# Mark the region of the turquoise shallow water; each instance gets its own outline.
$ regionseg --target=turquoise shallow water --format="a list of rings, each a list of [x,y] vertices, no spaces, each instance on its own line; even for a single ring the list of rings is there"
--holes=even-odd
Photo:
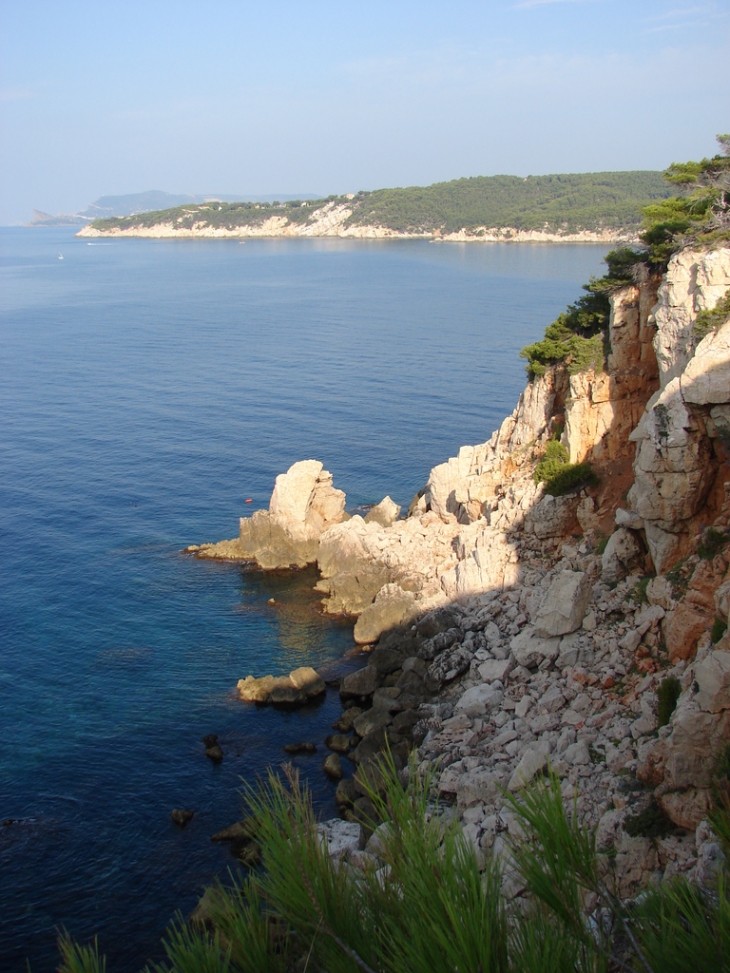
[[[238,816],[240,784],[282,761],[282,743],[304,738],[322,741],[339,710],[334,692],[318,707],[290,714],[245,707],[231,693],[237,678],[248,673],[285,672],[302,663],[338,670],[352,645],[350,624],[323,617],[311,592],[312,572],[267,576],[235,566],[202,563],[179,554],[186,544],[235,535],[238,515],[267,505],[275,475],[298,459],[317,457],[331,470],[350,507],[377,501],[387,493],[406,505],[431,469],[466,443],[483,441],[513,407],[525,380],[518,349],[535,338],[601,265],[602,248],[452,245],[405,242],[317,241],[81,241],[68,230],[0,229],[0,362],[2,366],[0,453],[0,820],[20,819],[0,829],[0,968],[11,971],[52,969],[57,927],[83,939],[96,933],[114,971],[138,970],[148,956],[159,956],[158,938],[175,910],[190,911],[201,888],[234,862],[209,836]],[[322,747],[315,757],[297,759],[323,813],[332,813],[332,788],[321,775]],[[199,737],[217,731],[227,757],[219,768],[206,761]],[[175,805],[196,808],[196,818],[183,832],[173,827],[168,814]]]

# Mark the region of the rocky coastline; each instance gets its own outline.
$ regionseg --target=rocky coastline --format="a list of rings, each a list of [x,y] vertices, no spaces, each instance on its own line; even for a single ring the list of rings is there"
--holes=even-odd
[[[352,759],[357,773],[338,784],[337,799],[345,820],[321,825],[332,852],[358,868],[377,860],[377,834],[367,790],[385,745],[401,770],[415,751],[418,764],[436,768],[439,796],[451,805],[478,856],[507,855],[507,839],[517,825],[502,793],[518,791],[550,767],[585,823],[597,828],[599,849],[612,851],[621,897],[631,898],[646,884],[681,874],[710,887],[722,853],[708,822],[717,758],[730,741],[730,318],[703,338],[694,331],[697,313],[714,308],[730,287],[730,249],[679,251],[662,278],[644,271],[612,293],[607,368],[573,373],[556,365],[527,385],[515,410],[485,444],[463,447],[457,456],[434,468],[405,514],[387,497],[365,517],[346,514],[345,497],[319,461],[305,460],[278,477],[268,509],[242,519],[236,539],[189,548],[197,557],[252,561],[266,569],[317,564],[324,611],[357,615],[354,638],[365,650],[363,666],[340,681],[343,713],[327,742],[332,753]],[[558,438],[574,463],[590,462],[599,482],[553,497],[533,476],[548,443]],[[273,685],[257,700],[290,705],[286,693],[320,687],[315,675],[291,674],[292,689]],[[510,899],[520,893],[506,869],[503,889]],[[263,680],[252,676],[238,684],[250,695]]]
[[[318,208],[310,220],[305,223],[294,222],[285,215],[276,214],[259,223],[228,228],[210,225],[202,219],[191,226],[178,226],[171,219],[148,226],[142,221],[127,227],[106,227],[86,226],[75,235],[84,238],[113,237],[134,237],[156,239],[196,239],[313,238],[330,237],[348,239],[381,240],[396,239],[418,239],[436,242],[527,243],[550,243],[629,244],[638,242],[638,229],[583,229],[563,232],[540,229],[527,230],[506,226],[491,227],[483,226],[450,232],[436,230],[412,231],[404,232],[380,225],[347,225],[353,213],[352,207],[338,202],[330,202]]]

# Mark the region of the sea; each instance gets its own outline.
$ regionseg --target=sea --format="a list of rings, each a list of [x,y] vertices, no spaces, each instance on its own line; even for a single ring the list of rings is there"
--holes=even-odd
[[[131,973],[162,957],[160,938],[175,916],[188,916],[205,886],[239,868],[227,847],[210,841],[212,834],[241,817],[242,789],[281,767],[286,742],[313,741],[319,751],[293,760],[310,787],[318,814],[334,816],[334,786],[323,775],[324,739],[340,712],[335,688],[318,704],[292,713],[254,707],[236,699],[235,682],[244,675],[283,674],[309,664],[333,678],[364,663],[354,652],[352,620],[324,616],[313,590],[315,571],[265,573],[237,564],[203,562],[182,552],[187,545],[236,536],[239,516],[267,506],[275,477],[299,459],[321,459],[354,512],[389,496],[406,508],[433,468],[464,445],[483,442],[514,407],[526,377],[519,354],[601,268],[606,246],[433,243],[423,241],[78,239],[72,229],[0,228],[0,856],[0,969],[7,973],[51,971],[58,963],[56,940],[62,929],[83,943],[97,937],[111,973]],[[217,732],[225,759],[217,766],[206,758],[201,737]],[[170,820],[173,807],[195,810],[184,830]]]

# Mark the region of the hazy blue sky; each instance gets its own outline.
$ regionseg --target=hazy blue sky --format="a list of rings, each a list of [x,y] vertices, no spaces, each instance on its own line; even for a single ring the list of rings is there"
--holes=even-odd
[[[2,137],[0,223],[27,221],[33,207],[52,212],[78,210],[98,196],[155,189],[193,193],[343,192],[397,185],[425,184],[461,176],[663,168],[670,162],[714,153],[714,134],[730,130],[730,0],[506,0],[386,0],[298,0],[174,0],[93,0],[0,0]]]

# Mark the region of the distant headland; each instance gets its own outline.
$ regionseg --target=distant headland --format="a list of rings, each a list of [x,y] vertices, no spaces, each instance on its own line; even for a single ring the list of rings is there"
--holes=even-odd
[[[448,241],[516,242],[625,243],[637,240],[641,227],[641,208],[668,196],[668,188],[659,172],[636,171],[516,177],[504,176],[463,178],[422,187],[386,189],[323,198],[236,201],[195,199],[156,210],[93,220],[78,233],[79,237],[120,236],[159,238],[336,237],[371,239],[414,238]]]

